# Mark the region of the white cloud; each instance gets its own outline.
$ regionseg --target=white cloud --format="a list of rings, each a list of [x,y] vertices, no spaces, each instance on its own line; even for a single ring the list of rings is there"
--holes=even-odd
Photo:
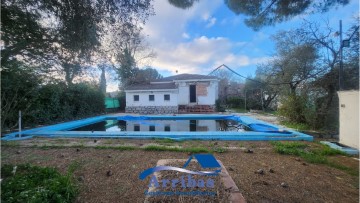
[[[269,62],[269,61],[274,59],[274,57],[266,56],[262,57],[258,57],[252,58],[251,59],[250,63],[252,64],[256,64],[256,65],[265,63]]]
[[[224,64],[237,68],[253,64],[255,62],[245,54],[236,54],[232,52],[236,48],[245,46],[248,42],[235,42],[223,37],[212,37],[202,36],[201,33],[191,35],[187,32],[186,27],[190,21],[192,21],[204,23],[204,27],[210,27],[216,25],[217,19],[211,15],[219,7],[223,4],[223,0],[203,0],[195,3],[193,7],[187,10],[179,9],[161,0],[155,0],[154,8],[156,16],[151,17],[143,29],[148,36],[151,47],[155,51],[157,56],[153,61],[151,66],[166,74],[175,74],[176,69],[180,73],[190,73],[207,74],[219,65]]]
[[[171,5],[166,1],[162,0],[154,0],[154,8],[156,15],[150,17],[147,23],[145,24],[144,29],[145,34],[149,36],[149,40],[151,44],[156,44],[169,42],[174,43],[179,42],[183,40],[182,34],[186,31],[186,25],[190,20],[210,18],[210,14],[224,2],[221,0],[206,0],[195,2],[191,8],[187,9],[180,9],[175,7]]]
[[[119,90],[118,86],[119,87],[118,83],[112,82],[111,83],[107,83],[106,91],[108,92],[112,92],[117,91]]]
[[[208,28],[213,27],[211,26],[215,25],[216,21],[216,18],[212,17],[213,18],[209,19],[208,24],[205,26]]]
[[[184,32],[183,34],[182,32],[182,37],[186,39],[189,39],[190,37],[188,33]]]
[[[177,69],[180,73],[197,73],[202,74],[210,72],[213,69],[222,64],[226,64],[233,67],[241,67],[249,65],[253,62],[248,56],[239,54],[232,54],[233,43],[226,38],[219,37],[215,38],[209,38],[205,36],[201,36],[192,40],[189,42],[179,43],[175,46],[172,47],[166,46],[161,47],[157,52],[157,56],[152,65],[153,66],[160,70],[164,70],[171,71],[174,75]]]
[[[217,19],[214,17],[210,17],[212,16],[208,13],[210,12],[207,12],[203,13],[201,17],[202,19],[206,24],[206,28],[209,28],[213,26],[214,25],[215,25]]]
[[[210,14],[208,12],[204,12],[206,13],[203,13],[202,18],[205,22],[206,21],[210,18]]]

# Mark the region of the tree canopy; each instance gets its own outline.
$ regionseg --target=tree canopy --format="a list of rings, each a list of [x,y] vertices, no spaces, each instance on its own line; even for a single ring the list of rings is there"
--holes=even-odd
[[[138,27],[140,23],[145,23],[149,15],[153,14],[151,0],[128,1],[106,0],[97,0],[93,1],[85,0],[63,1],[65,0],[56,1],[52,0],[48,1],[19,0],[15,1],[5,0],[1,2],[1,10],[2,38],[4,43],[1,60],[3,67],[8,62],[12,60],[20,60],[28,63],[48,65],[49,69],[65,76],[67,83],[72,83],[72,79],[82,73],[82,69],[91,63],[91,59],[96,55],[103,40],[103,36],[109,32],[108,28],[120,23],[130,25],[127,27]],[[124,27],[117,28],[124,31]]]
[[[224,2],[229,9],[237,15],[241,14],[246,16],[245,24],[255,30],[258,30],[265,26],[274,25],[281,22],[286,21],[294,17],[306,12],[326,12],[331,8],[338,5],[345,5],[349,3],[349,0],[320,0],[322,1],[314,0],[247,0],[224,0]],[[170,4],[179,8],[186,9],[192,6],[197,0],[188,0],[184,1],[172,0],[168,0]]]

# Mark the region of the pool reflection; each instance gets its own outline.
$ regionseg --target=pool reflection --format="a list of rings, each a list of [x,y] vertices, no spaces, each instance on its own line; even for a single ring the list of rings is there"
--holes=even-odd
[[[154,131],[159,132],[170,131],[174,132],[178,131],[189,132],[194,132],[217,131],[245,131],[244,127],[236,121],[232,120],[139,120],[134,121],[116,120],[106,120],[100,122],[80,127],[72,130],[73,131],[104,131],[108,132],[131,131],[140,131],[145,132]]]

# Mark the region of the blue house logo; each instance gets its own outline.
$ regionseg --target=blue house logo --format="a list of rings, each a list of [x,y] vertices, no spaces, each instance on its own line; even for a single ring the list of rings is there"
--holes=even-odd
[[[161,171],[167,170],[168,171],[175,171],[196,175],[218,175],[218,173],[222,170],[217,168],[221,168],[220,164],[218,162],[215,157],[211,154],[193,154],[195,155],[191,155],[182,168],[170,166],[159,166],[147,169],[140,174],[139,177],[142,181],[143,180],[148,176],[156,172]],[[206,168],[211,169],[215,169],[217,170],[209,171],[195,171],[187,170],[186,168],[189,164],[194,157],[198,162],[201,167],[201,168],[206,169]]]
[[[175,188],[179,187],[184,188],[189,188],[193,189],[197,187],[202,188],[214,188],[215,184],[215,180],[211,178],[204,179],[200,178],[195,178],[191,175],[210,176],[217,176],[221,170],[221,166],[216,159],[212,154],[196,154],[189,157],[189,158],[185,163],[182,168],[170,166],[159,166],[152,168],[147,169],[140,174],[139,177],[142,181],[143,180],[150,175],[150,179],[149,188],[162,188],[164,189],[168,187]],[[166,192],[162,191],[150,192],[146,190],[144,194],[149,195],[209,195],[213,196],[217,194],[215,192],[199,191],[183,192],[179,191],[173,192]],[[171,179],[165,179],[159,180],[156,176],[151,174],[161,171],[176,171],[188,174],[186,175],[180,175],[179,177]],[[196,159],[202,169],[214,169],[210,171],[201,170],[203,171],[194,171],[186,169],[186,168],[190,163],[192,159]]]

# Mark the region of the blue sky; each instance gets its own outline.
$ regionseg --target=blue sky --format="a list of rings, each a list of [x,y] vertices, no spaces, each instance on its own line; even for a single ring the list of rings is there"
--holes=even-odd
[[[176,70],[180,73],[185,73],[208,74],[215,68],[221,64],[225,64],[246,76],[254,76],[257,64],[266,62],[275,54],[275,45],[271,40],[271,36],[281,30],[288,30],[299,27],[304,19],[311,21],[323,22],[327,19],[336,31],[339,25],[339,19],[343,20],[343,30],[347,31],[349,27],[354,21],[354,16],[359,16],[359,1],[355,0],[351,0],[348,5],[332,9],[328,12],[319,14],[303,14],[294,18],[289,21],[272,26],[264,27],[256,32],[249,28],[244,23],[245,16],[240,15],[236,15],[228,9],[223,0],[201,0],[195,3],[193,7],[185,10],[177,8],[171,5],[165,0],[154,0],[154,4],[155,16],[150,16],[144,28],[145,39],[157,56],[149,62],[139,64],[141,67],[150,66],[157,69],[164,76],[168,76],[176,74]]]

